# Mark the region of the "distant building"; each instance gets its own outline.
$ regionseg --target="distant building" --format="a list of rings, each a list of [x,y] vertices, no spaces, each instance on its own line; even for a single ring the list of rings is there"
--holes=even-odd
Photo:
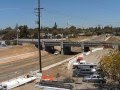
[[[45,36],[45,33],[40,33],[40,36],[43,37]]]
[[[52,39],[53,35],[49,33],[46,34],[47,38]]]
[[[78,33],[79,36],[85,36],[85,33]]]
[[[63,37],[63,34],[59,34],[55,35],[55,37],[59,39]]]

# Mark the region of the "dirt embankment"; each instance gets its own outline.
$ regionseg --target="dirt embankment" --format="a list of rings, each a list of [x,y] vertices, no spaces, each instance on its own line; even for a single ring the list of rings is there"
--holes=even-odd
[[[117,37],[111,37],[106,41],[109,42],[120,42],[120,36],[119,38]]]
[[[29,45],[17,46],[11,47],[6,49],[2,49],[0,52],[0,60],[1,58],[0,64],[1,64],[13,61],[18,60],[23,60],[29,58],[33,58],[38,57],[38,47],[37,49],[34,45],[28,44]],[[42,56],[49,54],[47,53],[49,52],[43,51],[42,52]]]
[[[13,56],[26,53],[31,52],[33,52],[39,50],[33,45],[24,45],[22,46],[14,46],[6,49],[2,49],[0,52],[0,58],[9,57],[15,55]]]

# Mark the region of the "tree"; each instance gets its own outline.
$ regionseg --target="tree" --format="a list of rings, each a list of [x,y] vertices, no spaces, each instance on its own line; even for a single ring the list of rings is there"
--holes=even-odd
[[[19,26],[20,32],[20,38],[28,38],[28,34],[29,34],[27,25],[23,25],[25,26]]]
[[[69,29],[69,32],[72,34],[74,34],[76,30],[76,27],[75,26],[71,26]]]
[[[11,40],[16,39],[16,31],[14,30],[12,30],[8,32],[3,36],[2,40],[3,39],[4,40]]]
[[[57,29],[57,26],[56,21],[53,27],[53,29]]]
[[[58,34],[59,34],[58,30],[56,29],[55,28],[52,32],[52,33],[54,36]]]
[[[104,73],[107,77],[114,80],[115,81],[119,82],[120,85],[120,51],[112,51],[114,52],[110,52],[108,56],[104,56],[101,60],[100,63],[100,67]]]

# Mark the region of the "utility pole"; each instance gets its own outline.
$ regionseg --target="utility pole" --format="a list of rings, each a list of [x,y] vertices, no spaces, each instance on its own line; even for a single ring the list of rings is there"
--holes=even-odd
[[[42,8],[40,8],[40,0],[38,0],[38,9],[37,7],[38,13],[37,11],[38,15],[38,43],[39,55],[39,72],[42,73],[42,69],[41,56],[41,41],[40,43],[41,39],[40,34],[41,33],[40,28],[40,9],[44,9]]]

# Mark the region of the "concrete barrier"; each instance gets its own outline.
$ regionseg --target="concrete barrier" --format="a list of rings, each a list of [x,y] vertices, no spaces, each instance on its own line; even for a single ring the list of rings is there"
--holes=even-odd
[[[75,62],[76,62],[76,58],[72,58],[74,59],[70,60],[67,66],[68,70],[69,70],[71,65]],[[102,48],[97,48],[92,50],[92,52],[97,52],[95,51],[103,50],[103,46]],[[84,55],[88,55],[91,54],[91,51],[88,52],[83,54],[83,56]],[[77,55],[76,57],[78,57],[80,55],[82,55],[82,54],[81,54]]]
[[[32,81],[36,79],[36,77],[28,77],[30,78],[24,77],[21,77],[7,81],[1,83],[2,86],[6,86],[7,88],[7,90],[9,90],[22,85]]]
[[[103,46],[102,48],[97,48],[91,51],[93,52],[100,51],[98,50],[103,50]]]

